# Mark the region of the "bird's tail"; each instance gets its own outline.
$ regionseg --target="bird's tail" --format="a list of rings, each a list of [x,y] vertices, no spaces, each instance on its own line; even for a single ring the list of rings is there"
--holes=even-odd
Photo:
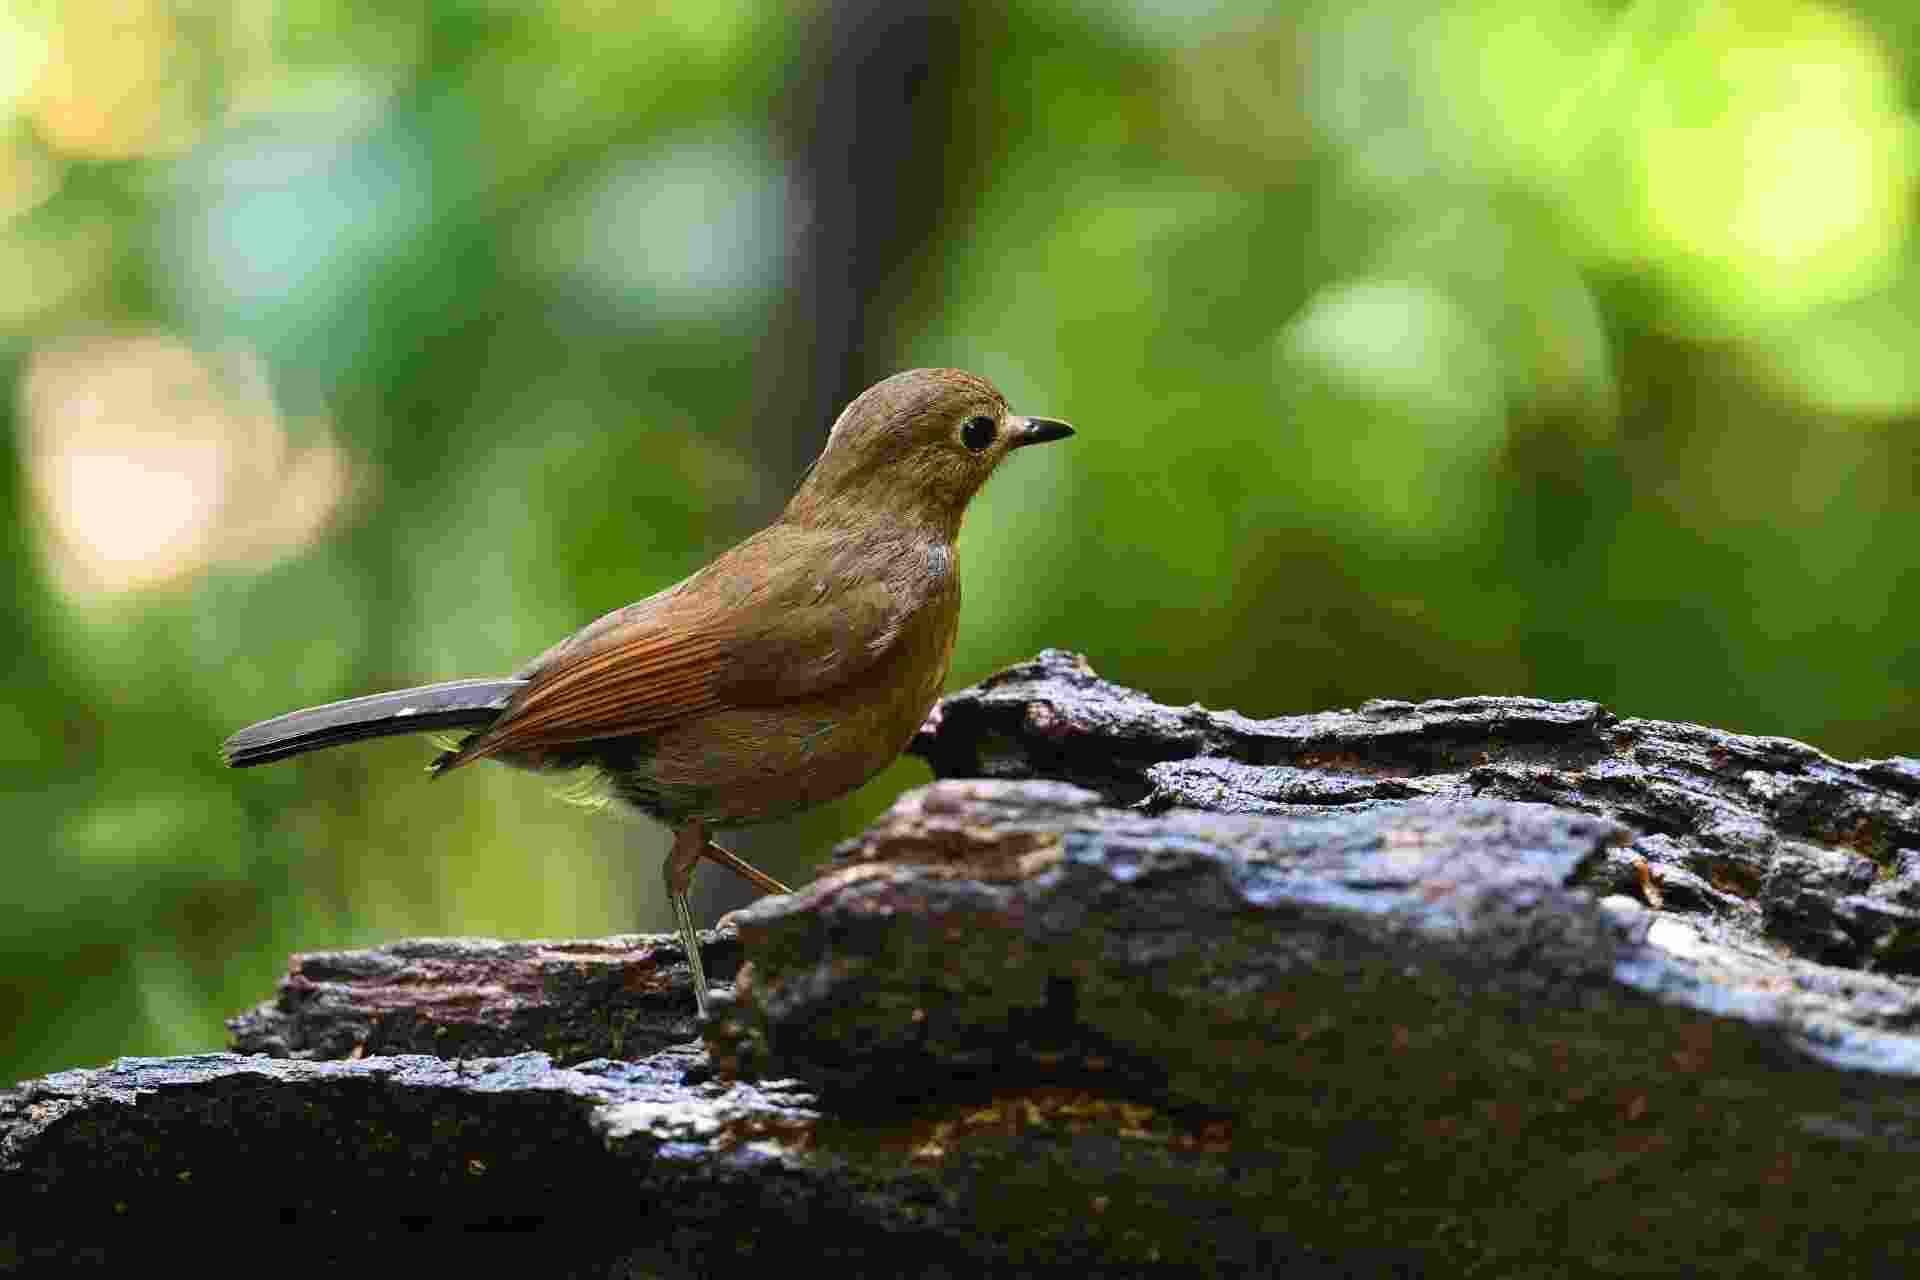
[[[516,679],[468,679],[355,698],[290,713],[243,728],[222,745],[225,763],[236,768],[268,763],[310,751],[359,740],[404,734],[482,727],[492,722],[526,681]]]

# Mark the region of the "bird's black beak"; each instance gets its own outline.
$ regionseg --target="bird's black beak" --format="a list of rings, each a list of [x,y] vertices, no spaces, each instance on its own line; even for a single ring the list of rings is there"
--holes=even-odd
[[[1016,448],[1063,439],[1074,435],[1074,429],[1065,422],[1041,417],[1024,417],[1015,419],[1014,437],[1009,448]]]

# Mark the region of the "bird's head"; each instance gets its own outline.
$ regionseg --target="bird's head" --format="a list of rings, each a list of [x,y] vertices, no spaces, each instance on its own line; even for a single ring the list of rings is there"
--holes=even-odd
[[[883,518],[942,526],[952,537],[967,504],[1006,455],[1016,449],[1073,435],[1072,427],[1057,420],[1012,414],[1000,392],[984,379],[958,369],[915,369],[896,374],[869,388],[849,404],[832,427],[826,444],[788,508],[788,518],[809,522],[853,522]]]

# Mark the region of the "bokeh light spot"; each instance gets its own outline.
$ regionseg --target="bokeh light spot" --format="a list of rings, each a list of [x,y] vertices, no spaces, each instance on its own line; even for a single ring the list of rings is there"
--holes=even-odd
[[[196,77],[190,49],[167,6],[155,0],[64,0],[58,7],[59,18],[34,88],[35,118],[46,137],[59,149],[74,155],[106,159],[125,159],[185,148],[198,135],[192,97]]]
[[[751,303],[773,287],[786,260],[789,197],[779,163],[760,137],[741,134],[671,143],[618,161],[545,223],[530,253],[537,267],[552,278],[623,304],[666,308],[687,319]]]
[[[311,542],[350,494],[354,473],[344,452],[317,423],[309,426],[310,442],[297,449],[287,424],[278,416],[258,362],[240,354],[209,361],[174,339],[155,337],[81,339],[44,347],[34,354],[21,386],[29,482],[44,521],[47,553],[56,582],[74,599],[99,600],[134,593],[186,577],[216,562],[269,563]]]
[[[1463,500],[1504,434],[1504,391],[1497,350],[1469,312],[1445,293],[1416,281],[1362,280],[1323,289],[1277,339],[1278,375],[1295,396],[1323,411],[1338,411],[1350,426],[1338,434],[1312,433],[1305,443],[1324,492],[1379,525],[1407,531],[1448,530],[1476,508]]]
[[[1419,284],[1387,281],[1359,281],[1330,288],[1317,295],[1287,330],[1282,341],[1288,356],[1355,393],[1401,404],[1408,412],[1449,419],[1498,411],[1501,402],[1495,352],[1465,309],[1442,293]]]
[[[1631,173],[1648,246],[1675,282],[1725,313],[1779,314],[1857,295],[1885,280],[1908,233],[1913,186],[1911,131],[1888,58],[1869,30],[1849,14],[1788,0],[1743,0],[1702,6],[1696,25],[1670,44],[1651,69],[1635,120]]]

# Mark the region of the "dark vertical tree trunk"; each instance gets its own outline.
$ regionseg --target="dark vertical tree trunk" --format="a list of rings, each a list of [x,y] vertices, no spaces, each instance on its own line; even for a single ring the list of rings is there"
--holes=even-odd
[[[796,192],[795,250],[787,304],[778,318],[775,359],[764,362],[756,433],[757,453],[796,482],[823,442],[826,429],[845,402],[888,371],[895,314],[913,288],[952,203],[968,193],[942,180],[954,139],[955,106],[975,78],[974,63],[954,54],[967,46],[969,20],[940,3],[848,1],[827,6],[813,23],[806,58],[797,65],[785,135]]]

